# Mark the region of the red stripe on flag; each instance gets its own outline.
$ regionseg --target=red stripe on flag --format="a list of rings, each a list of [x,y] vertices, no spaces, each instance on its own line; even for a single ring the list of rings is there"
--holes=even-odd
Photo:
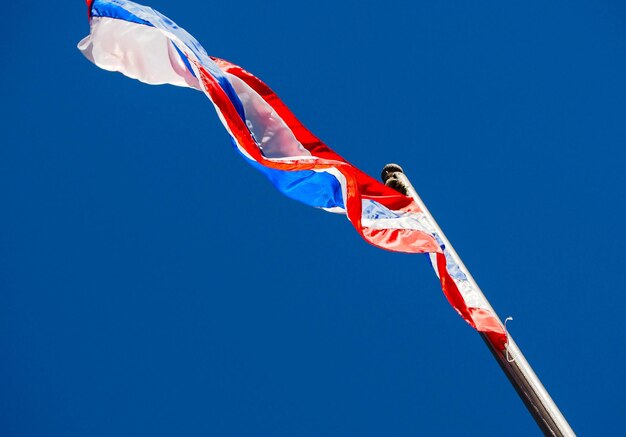
[[[87,13],[89,18],[91,17],[91,8],[94,0],[86,0],[87,9]]]

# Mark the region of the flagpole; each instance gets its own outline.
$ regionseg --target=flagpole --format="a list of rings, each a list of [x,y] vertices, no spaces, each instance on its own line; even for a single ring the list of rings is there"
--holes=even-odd
[[[508,334],[508,343],[506,349],[502,350],[494,345],[487,335],[480,333],[482,338],[542,431],[546,436],[563,437],[575,436],[574,432],[536,375],[512,337]],[[498,317],[475,281],[437,223],[404,173],[401,167],[395,164],[387,164],[382,171],[382,179],[385,184],[413,198],[423,212],[429,219],[446,247],[449,254],[467,275],[469,282],[478,293],[482,296],[496,318]]]

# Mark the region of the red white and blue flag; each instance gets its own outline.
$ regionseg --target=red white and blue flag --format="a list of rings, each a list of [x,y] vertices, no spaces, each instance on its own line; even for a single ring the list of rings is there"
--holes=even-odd
[[[89,60],[105,70],[116,71],[149,84],[169,84],[196,89],[205,93],[213,104],[234,145],[247,161],[265,175],[278,190],[290,197],[311,206],[346,215],[359,234],[371,244],[391,251],[429,254],[445,295],[458,313],[474,328],[490,336],[494,344],[505,347],[506,335],[503,327],[482,294],[471,285],[466,272],[448,253],[432,222],[414,200],[379,182],[354,167],[307,130],[269,87],[241,67],[208,55],[201,45],[189,34],[169,19],[153,9],[125,0],[87,0],[90,34],[79,43],[78,47]]]

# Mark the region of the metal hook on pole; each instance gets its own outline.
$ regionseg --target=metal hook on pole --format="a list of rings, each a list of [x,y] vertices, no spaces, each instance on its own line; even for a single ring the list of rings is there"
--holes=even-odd
[[[509,333],[507,332],[508,342],[504,350],[493,344],[487,335],[479,333],[538,425],[545,436],[564,437],[576,436],[574,432],[550,396]],[[450,255],[468,274],[468,279],[474,288],[484,297],[484,295],[456,252],[412,185],[400,166],[396,164],[387,164],[382,171],[381,178],[386,185],[414,199],[424,214],[429,218],[446,247]],[[497,316],[495,311],[491,308],[493,314]],[[490,306],[486,298],[486,302]]]

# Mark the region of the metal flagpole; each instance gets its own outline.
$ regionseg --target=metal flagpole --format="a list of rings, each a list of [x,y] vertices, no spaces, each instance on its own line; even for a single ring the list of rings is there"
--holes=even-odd
[[[508,343],[506,349],[502,351],[492,343],[487,335],[479,333],[540,428],[546,436],[564,437],[576,435],[536,375],[513,339],[508,332]],[[475,281],[419,196],[400,166],[393,164],[387,164],[382,171],[382,179],[385,184],[413,198],[423,212],[429,219],[445,245],[449,254],[466,273],[470,283],[480,295],[484,295]],[[495,316],[497,315],[485,297],[485,301]]]

